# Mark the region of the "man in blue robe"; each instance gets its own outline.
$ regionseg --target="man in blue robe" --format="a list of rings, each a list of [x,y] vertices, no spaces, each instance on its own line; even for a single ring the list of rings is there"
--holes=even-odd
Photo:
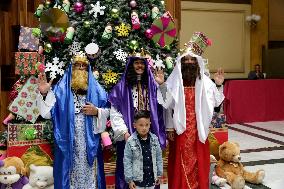
[[[51,118],[53,122],[55,143],[54,160],[54,188],[59,189],[90,189],[92,188],[105,189],[106,187],[104,172],[102,150],[100,142],[100,133],[104,131],[107,117],[109,116],[109,110],[105,108],[107,103],[107,94],[93,76],[87,57],[82,53],[76,55],[73,59],[73,64],[70,64],[62,79],[51,89],[52,80],[48,83],[44,74],[39,74],[39,90],[41,94],[38,95],[37,101],[42,117],[47,118]]]

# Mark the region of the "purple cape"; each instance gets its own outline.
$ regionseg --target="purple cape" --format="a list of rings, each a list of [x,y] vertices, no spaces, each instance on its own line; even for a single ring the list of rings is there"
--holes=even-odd
[[[127,75],[129,67],[133,62],[136,57],[129,57],[127,65],[123,75],[121,79],[114,87],[109,95],[109,101],[113,107],[123,115],[123,118],[126,125],[130,134],[132,134],[135,130],[133,126],[134,118],[134,111],[132,95],[131,86],[127,84]],[[164,121],[163,116],[163,110],[162,105],[158,104],[157,97],[157,84],[150,69],[146,60],[145,61],[146,65],[145,70],[148,76],[148,81],[149,103],[151,118],[151,132],[155,134],[159,139],[160,144],[162,148],[166,148],[166,137]]]

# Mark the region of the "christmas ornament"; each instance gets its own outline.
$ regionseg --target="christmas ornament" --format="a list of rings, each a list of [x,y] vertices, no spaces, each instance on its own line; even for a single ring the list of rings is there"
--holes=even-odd
[[[111,39],[112,37],[112,26],[111,25],[107,25],[105,28],[105,29],[102,35],[102,39],[107,40]]]
[[[39,62],[38,61],[36,68],[37,68],[37,72],[40,73],[44,72],[46,67],[45,66],[43,63]]]
[[[163,6],[165,6],[165,2],[164,1],[160,1]]]
[[[156,56],[156,60],[154,60],[154,67],[155,69],[158,68],[160,69],[165,68],[165,65],[164,65],[162,60],[160,58],[158,54]]]
[[[74,11],[78,14],[81,14],[85,9],[84,4],[81,2],[76,2],[73,7]]]
[[[51,79],[55,79],[57,75],[58,76],[62,76],[64,73],[64,67],[65,65],[63,61],[59,61],[61,60],[57,57],[54,57],[52,62],[48,62],[46,65],[45,73],[46,72],[50,72],[49,74]]]
[[[159,44],[160,47],[165,47],[166,45],[170,45],[173,41],[176,35],[176,30],[175,25],[171,16],[169,12],[168,12],[158,19],[156,19],[153,23],[151,27],[153,34],[152,40],[158,44]]]
[[[69,55],[73,56],[74,55],[79,52],[80,52],[81,48],[81,43],[76,41],[73,41],[71,46],[69,46]]]
[[[49,41],[53,43],[60,42],[64,42],[65,34],[64,35],[58,36],[50,36],[48,37]]]
[[[104,15],[104,9],[107,7],[103,6],[100,6],[100,1],[97,1],[96,5],[91,4],[92,9],[89,11],[89,14],[93,14],[94,17],[97,18],[98,14],[103,15]]]
[[[44,50],[42,45],[40,45],[38,49],[38,53],[41,54],[43,54],[43,50]]]
[[[153,20],[157,19],[159,16],[159,11],[158,7],[154,7],[152,8],[152,12],[151,16]]]
[[[91,26],[91,22],[89,21],[84,21],[83,23],[83,27],[87,29],[89,29]]]
[[[65,37],[64,42],[67,44],[71,44],[71,42],[72,42],[75,30],[73,27],[68,27],[70,28],[67,28],[66,36]]]
[[[130,50],[131,48],[134,52],[138,47],[139,45],[137,41],[135,40],[131,40],[128,46],[130,47]]]
[[[89,44],[85,47],[85,51],[88,57],[92,59],[94,59],[98,57],[100,53],[100,51],[99,46],[95,43],[91,43]]]
[[[140,21],[138,15],[136,11],[132,11],[131,15],[132,29],[135,30],[139,29],[140,27]]]
[[[121,25],[115,27],[116,30],[118,34],[118,36],[123,37],[121,36],[127,37],[129,34],[129,32],[131,29],[129,25],[124,23],[119,24]]]
[[[48,0],[46,0],[44,6],[46,8],[50,8],[51,4],[52,3]]]
[[[165,60],[167,69],[171,70],[173,67],[173,58],[169,56],[168,57],[167,56]]]
[[[84,21],[83,23],[83,27],[87,29],[89,29],[91,25],[90,21]]]
[[[107,73],[102,74],[102,76],[106,85],[115,84],[117,82],[118,78],[118,74],[113,72],[111,71],[113,70],[108,70]]]
[[[68,13],[69,13],[70,8],[70,4],[69,0],[63,0],[63,2],[62,6],[65,12]]]
[[[144,19],[147,19],[149,15],[146,13],[144,13],[143,16]]]
[[[41,17],[44,6],[43,4],[39,4],[39,5],[34,14],[37,18],[40,18]]]
[[[131,0],[129,4],[132,9],[136,8],[137,4],[135,0]]]
[[[59,37],[63,35],[68,27],[69,27],[69,20],[68,16],[64,11],[57,8],[51,8],[43,13],[40,19],[40,28],[44,35],[48,36]]]
[[[49,43],[45,43],[44,46],[44,50],[46,53],[50,53],[52,50],[53,49],[51,44]]]
[[[121,61],[125,62],[128,55],[128,54],[121,49],[117,49],[119,50],[113,52],[113,53],[116,57],[116,59]]]
[[[151,39],[153,37],[153,33],[151,29],[147,29],[145,32],[145,36],[149,39]]]
[[[41,31],[39,28],[33,28],[32,31],[33,36],[38,37],[40,37]]]
[[[115,8],[111,9],[111,16],[113,19],[117,19],[119,16],[119,10]]]
[[[38,133],[36,129],[34,128],[27,128],[26,130],[25,128],[24,134],[26,139],[29,140],[34,140],[36,138],[36,134]]]

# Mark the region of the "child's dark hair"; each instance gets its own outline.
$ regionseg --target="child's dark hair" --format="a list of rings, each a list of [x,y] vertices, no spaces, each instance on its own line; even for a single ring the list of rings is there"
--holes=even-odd
[[[136,112],[134,116],[134,122],[135,122],[141,118],[145,118],[149,119],[150,117],[150,112],[147,110],[140,110]]]

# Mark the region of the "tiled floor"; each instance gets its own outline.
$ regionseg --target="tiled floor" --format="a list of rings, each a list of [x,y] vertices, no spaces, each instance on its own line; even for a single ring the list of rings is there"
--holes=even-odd
[[[244,124],[245,125],[234,124],[230,125],[229,132],[229,140],[239,142],[241,150],[242,162],[246,165],[246,169],[250,171],[255,171],[258,169],[264,169],[266,174],[263,184],[268,187],[272,189],[284,189],[284,121],[275,121],[271,122],[260,122]],[[160,189],[168,189],[167,185],[162,185]],[[253,128],[248,126],[252,124]],[[247,186],[246,189],[250,189]]]

